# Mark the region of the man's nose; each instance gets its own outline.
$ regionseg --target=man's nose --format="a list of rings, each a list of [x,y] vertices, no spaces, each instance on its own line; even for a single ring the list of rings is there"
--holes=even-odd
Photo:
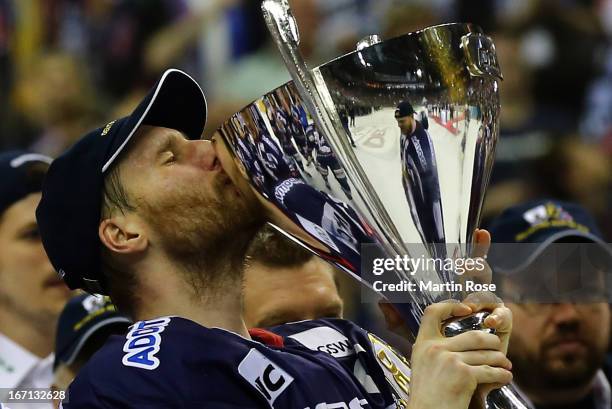
[[[204,169],[209,170],[216,170],[221,168],[221,166],[211,141],[207,140],[196,140],[189,142],[192,144],[193,152],[193,156],[198,165]]]
[[[557,324],[561,324],[575,322],[579,319],[579,313],[577,305],[573,303],[559,303],[552,306],[553,310],[552,317],[553,321]]]

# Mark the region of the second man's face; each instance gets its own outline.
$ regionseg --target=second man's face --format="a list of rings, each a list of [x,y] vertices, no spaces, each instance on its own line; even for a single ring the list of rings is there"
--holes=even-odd
[[[49,261],[43,247],[35,219],[35,209],[41,197],[41,193],[32,193],[5,210],[0,217],[0,308],[5,312],[13,312],[34,325],[41,320],[45,323],[49,320],[55,320],[68,299],[70,295],[70,291],[57,275]]]
[[[542,387],[548,388],[578,386],[591,381],[596,371],[601,367],[608,345],[610,315],[608,303],[593,303],[521,304],[508,303],[514,318],[514,328],[509,347],[509,357],[513,363],[513,369],[517,381],[521,386]]]
[[[249,328],[254,327],[264,328],[297,321],[324,318],[342,318],[343,306],[334,277],[334,270],[331,265],[313,256],[310,260],[299,266],[287,267],[270,267],[257,262],[251,263],[246,268],[244,280],[244,312],[245,322]]]

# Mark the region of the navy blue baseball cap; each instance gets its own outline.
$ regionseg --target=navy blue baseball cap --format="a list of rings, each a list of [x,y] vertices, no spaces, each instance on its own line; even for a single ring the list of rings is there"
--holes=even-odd
[[[48,167],[52,160],[50,157],[39,154],[18,150],[13,150],[0,153],[0,214],[13,204],[24,198],[31,193],[40,192],[42,188],[43,177]]]
[[[413,115],[415,112],[413,106],[407,101],[403,101],[398,104],[394,114],[395,118],[400,118]]]
[[[98,235],[104,177],[141,125],[148,125],[175,129],[182,132],[190,139],[200,139],[206,122],[207,106],[203,91],[194,79],[186,73],[176,69],[168,69],[157,83],[129,116],[114,121],[83,136],[79,141],[52,163],[43,184],[42,197],[36,212],[37,220],[43,244],[50,261],[60,276],[71,289],[81,288],[91,293],[108,294],[100,265],[100,241]]]
[[[612,255],[594,220],[586,210],[577,204],[553,200],[538,200],[506,209],[500,216],[493,220],[489,228],[493,244],[487,258],[494,270],[506,273],[512,273],[524,270],[546,250],[550,244],[557,242],[591,242],[599,244],[603,250]],[[520,246],[504,247],[495,243],[520,243]]]
[[[54,370],[60,364],[70,365],[95,340],[102,344],[110,335],[124,333],[132,323],[129,318],[119,313],[108,297],[82,294],[73,298],[67,303],[59,317],[56,336]]]

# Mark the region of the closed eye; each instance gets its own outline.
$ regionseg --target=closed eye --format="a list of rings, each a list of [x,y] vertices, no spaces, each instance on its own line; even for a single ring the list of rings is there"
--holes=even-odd
[[[173,163],[176,162],[176,155],[171,151],[166,151],[162,153],[162,164],[164,165],[168,165]]]
[[[38,228],[36,224],[37,223],[32,223],[23,228],[19,233],[18,237],[22,240],[29,241],[36,241],[40,240],[40,236]]]

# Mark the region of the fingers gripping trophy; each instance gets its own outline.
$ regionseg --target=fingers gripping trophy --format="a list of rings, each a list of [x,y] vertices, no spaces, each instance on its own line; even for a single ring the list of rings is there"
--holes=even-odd
[[[402,315],[412,333],[416,336],[424,309],[430,304],[447,300],[463,300],[471,291],[459,262],[479,252],[475,244],[480,213],[493,162],[499,123],[499,83],[502,78],[493,43],[478,27],[468,24],[452,24],[437,26],[383,41],[377,36],[369,36],[358,43],[356,50],[310,70],[298,51],[299,33],[286,0],[265,0],[262,5],[267,24],[292,76],[292,81],[266,94],[229,118],[219,130],[220,138],[240,177],[248,183],[267,211],[270,223],[296,242],[344,271],[390,301]],[[485,406],[492,408],[527,408],[510,385],[489,393]],[[470,330],[487,330],[483,323],[488,313],[482,312],[448,323],[443,331],[447,337]]]

